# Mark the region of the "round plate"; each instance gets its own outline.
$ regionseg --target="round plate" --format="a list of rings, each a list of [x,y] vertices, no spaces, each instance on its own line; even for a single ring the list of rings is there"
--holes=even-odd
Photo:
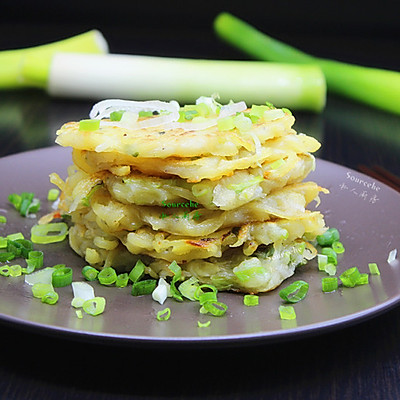
[[[329,190],[330,194],[321,196],[321,203],[318,208],[325,216],[327,225],[339,229],[346,251],[339,257],[338,274],[350,267],[357,266],[361,272],[369,272],[368,263],[376,261],[382,274],[370,276],[368,285],[351,288],[342,288],[332,293],[322,293],[321,280],[326,274],[318,270],[315,260],[297,269],[296,274],[283,283],[281,288],[298,279],[306,280],[310,286],[307,298],[294,305],[297,317],[294,321],[280,320],[278,308],[282,303],[277,290],[260,295],[260,304],[255,307],[246,307],[243,303],[243,294],[220,293],[218,298],[229,306],[226,316],[218,317],[199,314],[199,303],[187,301],[180,303],[168,298],[163,306],[152,300],[151,296],[134,297],[130,293],[130,288],[105,287],[93,282],[96,295],[105,297],[107,301],[105,313],[96,317],[84,314],[83,318],[79,319],[70,304],[72,297],[71,287],[57,289],[60,299],[57,305],[49,306],[32,297],[30,287],[24,283],[24,277],[7,278],[0,276],[0,319],[21,327],[41,329],[48,333],[95,341],[116,342],[126,344],[209,344],[241,344],[285,339],[345,326],[375,315],[397,304],[400,299],[400,266],[397,260],[391,264],[387,263],[388,253],[400,245],[400,228],[398,222],[400,211],[400,194],[385,185],[353,170],[322,160],[317,160],[317,169],[308,177]],[[51,206],[46,199],[50,185],[48,175],[55,171],[65,178],[67,166],[72,163],[69,149],[52,147],[44,149],[18,154],[0,159],[0,215],[7,215],[7,223],[0,226],[0,236],[22,231],[29,239],[29,232],[36,219],[20,217],[7,200],[7,195],[14,192],[33,191],[43,201],[39,216],[49,211]],[[34,247],[45,252],[45,266],[63,263],[74,269],[74,280],[83,280],[80,270],[86,263],[71,250],[66,242]],[[156,312],[169,306],[172,312],[169,321],[156,321]],[[209,327],[198,327],[198,321],[205,322],[211,320]]]

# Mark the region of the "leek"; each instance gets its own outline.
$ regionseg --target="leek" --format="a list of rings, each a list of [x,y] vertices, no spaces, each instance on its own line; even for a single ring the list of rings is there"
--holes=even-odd
[[[325,76],[328,89],[333,92],[389,112],[400,114],[400,72],[360,66],[312,56],[270,37],[243,21],[228,13],[220,13],[214,21],[214,28],[218,35],[231,44],[259,60],[288,63],[319,65]]]
[[[103,53],[108,51],[108,46],[104,38],[100,32],[96,30],[92,30],[70,38],[47,44],[29,48],[10,50],[4,50],[0,52],[0,89],[4,89],[17,88],[29,86],[40,86],[43,82],[47,81],[51,59],[54,53],[59,51],[68,52]]]
[[[209,60],[109,54],[105,55],[86,54],[59,53],[54,56],[51,64],[48,82],[42,85],[52,95],[96,99],[112,98],[145,100],[152,99],[168,100],[172,98],[186,104],[193,103],[199,96],[217,93],[221,102],[238,101],[244,100],[249,104],[262,104],[267,100],[279,107],[285,106],[294,109],[304,109],[314,111],[321,111],[325,104],[326,90],[325,79],[319,66],[280,64],[250,61],[226,60]]]

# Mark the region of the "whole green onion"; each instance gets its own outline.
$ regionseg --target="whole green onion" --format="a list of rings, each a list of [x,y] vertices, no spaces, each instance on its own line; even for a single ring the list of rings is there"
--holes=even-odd
[[[306,282],[301,280],[294,282],[285,288],[281,290],[280,289],[279,295],[283,300],[289,303],[296,303],[304,299],[308,292],[309,286],[310,285]]]
[[[96,280],[99,273],[99,271],[93,267],[89,265],[86,266],[82,268],[82,274],[87,281],[92,281]]]
[[[215,20],[214,25],[216,33],[231,44],[259,60],[289,63],[318,65],[324,73],[329,90],[377,108],[400,115],[400,72],[366,67],[311,56],[297,49],[266,35],[252,26],[228,13],[220,13]]]
[[[117,278],[117,274],[114,268],[110,267],[104,267],[99,273],[97,277],[100,284],[105,285],[111,285],[116,282]]]
[[[73,272],[71,268],[66,267],[62,267],[55,270],[52,275],[52,283],[54,287],[63,287],[67,286],[71,284],[73,279]]]

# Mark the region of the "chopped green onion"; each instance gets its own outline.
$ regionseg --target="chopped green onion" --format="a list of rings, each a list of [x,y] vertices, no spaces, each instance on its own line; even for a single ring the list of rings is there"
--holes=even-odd
[[[114,111],[110,113],[110,120],[113,121],[120,121],[125,111],[123,110],[119,110],[121,111]],[[140,113],[139,116],[141,116]]]
[[[31,288],[33,296],[37,298],[41,298],[46,294],[52,291],[53,291],[53,287],[51,284],[43,283],[35,283]]]
[[[368,266],[369,266],[369,270],[372,275],[380,275],[380,271],[377,264],[375,263],[369,263]]]
[[[174,275],[170,284],[170,286],[171,294],[174,299],[178,301],[183,301],[182,295],[181,294],[176,286],[176,284],[181,278],[181,267],[175,262],[177,261],[173,261],[168,267],[173,273]]]
[[[332,276],[336,274],[337,268],[334,264],[328,263],[325,267],[325,272]]]
[[[146,279],[148,280],[143,280],[133,283],[132,288],[131,294],[134,296],[146,295],[150,295],[153,292],[157,285],[157,280],[153,279]]]
[[[71,306],[75,308],[79,308],[83,306],[83,304],[86,300],[81,297],[74,297],[71,302]]]
[[[252,295],[248,294],[250,295],[245,295],[243,299],[244,305],[249,306],[255,306],[259,305],[259,296],[255,295]]]
[[[123,273],[118,275],[117,274],[117,278],[115,283],[116,285],[116,287],[121,287],[119,288],[126,287],[127,285],[129,280],[129,276],[128,273]]]
[[[12,253],[17,257],[21,256],[22,252],[22,244],[16,241],[10,240],[8,240],[7,243],[7,251]]]
[[[252,127],[252,122],[250,118],[245,116],[243,113],[240,113],[234,117],[234,122],[235,126],[240,132],[244,132],[249,131]]]
[[[229,117],[222,118],[217,121],[217,125],[218,129],[222,131],[226,131],[231,130],[235,128],[235,124],[234,119],[232,116],[227,116]]]
[[[92,281],[96,280],[98,275],[99,271],[93,267],[89,265],[86,266],[82,268],[82,274],[87,281]]]
[[[97,277],[100,284],[105,285],[111,285],[116,282],[117,278],[117,274],[114,268],[110,267],[104,267],[99,273]]]
[[[206,301],[202,306],[205,310],[215,316],[223,316],[226,312],[228,308],[226,304],[219,301]]]
[[[237,193],[239,193],[246,189],[259,183],[264,181],[264,177],[261,175],[259,175],[247,180],[248,181],[237,184],[232,184],[228,186],[229,191],[230,190],[234,190]]]
[[[15,241],[24,239],[24,235],[20,232],[18,232],[16,233],[7,235],[7,239],[10,240]]]
[[[17,277],[22,275],[22,267],[19,265],[11,265],[9,268],[10,276],[13,277]]]
[[[30,285],[33,285],[37,283],[44,283],[48,284],[52,286],[52,273],[54,272],[54,268],[48,267],[29,274],[25,276],[25,282]]]
[[[0,266],[0,275],[7,277],[10,276],[10,267],[8,266]]]
[[[169,307],[166,308],[162,310],[158,311],[156,317],[158,321],[165,321],[169,319],[171,315],[171,311]]]
[[[291,320],[296,319],[296,315],[295,310],[293,306],[287,306],[281,305],[280,307],[279,305],[279,310],[280,318],[283,320]]]
[[[0,253],[0,262],[7,262],[12,260],[16,257],[15,256],[12,252],[2,252],[4,253]]]
[[[8,239],[4,237],[0,237],[0,249],[4,249],[7,248],[8,243]]]
[[[31,242],[39,244],[46,244],[58,242],[63,241],[66,237],[68,233],[68,227],[66,223],[62,222],[56,223],[51,223],[40,225],[34,225],[31,229]]]
[[[28,257],[26,260],[28,268],[32,273],[34,271],[33,270],[42,268],[44,264],[44,252],[40,251],[33,250],[28,253]]]
[[[285,301],[291,303],[295,303],[304,299],[308,292],[309,286],[310,285],[306,282],[301,280],[294,282],[284,289],[283,289],[279,292],[279,296]]]
[[[81,202],[83,206],[88,207],[90,206],[90,201],[94,194],[95,193],[101,188],[103,187],[103,183],[99,183],[94,186],[93,186],[87,195],[87,196],[84,197]]]
[[[24,239],[18,239],[12,242],[15,244],[17,244],[18,247],[20,247],[21,253],[20,255],[24,258],[29,258],[29,254],[32,250],[33,252],[33,244],[30,240]]]
[[[138,260],[135,265],[133,269],[130,271],[129,276],[130,280],[134,283],[135,283],[140,280],[143,276],[145,271],[145,267],[144,263],[140,260]]]
[[[56,188],[52,188],[48,191],[47,200],[50,201],[56,201],[60,193],[60,190]]]
[[[359,271],[357,267],[352,267],[343,272],[339,277],[345,287],[353,287],[357,284],[361,277],[361,273]]]
[[[322,278],[322,291],[325,292],[332,292],[338,289],[338,279],[335,277],[325,277],[327,278]]]
[[[55,270],[52,275],[52,283],[54,287],[63,287],[67,286],[71,284],[73,279],[73,272],[71,268],[66,267],[62,267]]]
[[[279,159],[273,162],[269,165],[269,170],[276,170],[283,166],[286,163],[284,159]]]
[[[104,297],[95,297],[93,298],[85,301],[82,306],[84,311],[88,314],[94,316],[96,316],[104,312],[106,304],[106,301]]]
[[[79,130],[82,131],[94,131],[99,129],[100,127],[100,120],[98,119],[84,119],[79,122]]]
[[[332,246],[333,242],[339,241],[340,237],[339,231],[335,228],[330,228],[325,232],[321,235],[318,235],[316,239],[318,244],[321,246]]]
[[[44,303],[48,304],[53,305],[57,303],[59,298],[58,294],[54,291],[49,291],[41,297],[41,301]]]
[[[317,255],[318,265],[318,269],[321,271],[325,271],[325,268],[328,263],[328,256],[323,254],[319,254]]]
[[[193,276],[181,283],[178,288],[180,293],[185,297],[192,301],[196,300],[194,296],[196,291],[199,286],[198,281],[198,279]]]
[[[82,319],[83,317],[82,310],[77,310],[75,311],[77,318]]]
[[[337,257],[337,253],[330,247],[323,247],[321,250],[321,254],[326,255],[328,259],[328,263],[335,265],[337,265],[338,262]]]
[[[7,218],[5,216],[1,215],[0,216],[0,223],[6,223],[7,222]]]
[[[198,286],[194,293],[194,299],[198,301],[200,301],[202,295],[203,295],[206,293],[213,293],[215,296],[216,297],[218,291],[216,287],[212,285],[207,284],[203,284]],[[206,292],[202,289],[209,289],[209,291],[206,291]]]
[[[369,275],[366,273],[361,273],[359,278],[356,284],[359,285],[364,285],[369,283]]]
[[[336,241],[332,243],[332,248],[337,254],[341,254],[344,253],[345,249],[343,245],[340,241]]]
[[[201,328],[205,328],[210,326],[211,322],[210,320],[208,321],[204,323],[203,323],[199,321],[197,323],[198,327]]]

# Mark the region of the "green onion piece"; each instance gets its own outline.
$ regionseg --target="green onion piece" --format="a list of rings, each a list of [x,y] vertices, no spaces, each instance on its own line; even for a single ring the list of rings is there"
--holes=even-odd
[[[199,285],[194,293],[194,299],[198,301],[199,301],[201,296],[205,293],[208,293],[203,290],[204,289],[209,289],[209,291],[215,294],[216,297],[218,291],[216,287],[212,285],[206,284],[201,284],[203,285]]]
[[[96,316],[104,312],[106,304],[106,301],[104,297],[95,297],[93,298],[85,301],[82,306],[84,311],[88,314],[94,316]]]
[[[145,271],[145,267],[144,263],[140,260],[138,260],[135,265],[133,269],[130,271],[129,275],[129,279],[134,283],[135,283],[140,280],[143,276]]]
[[[21,196],[15,193],[13,193],[8,196],[8,198],[9,202],[13,205],[16,210],[18,211],[20,210],[21,202],[22,201]]]
[[[22,192],[21,195],[21,201],[19,211],[22,216],[26,216],[28,213],[29,208],[32,202],[34,197],[34,193],[30,192]]]
[[[6,239],[7,238],[9,240],[15,241],[19,240],[24,239],[24,235],[20,232],[18,232],[16,233],[7,235]]]
[[[83,317],[82,310],[75,310],[75,311],[77,318],[82,319]]]
[[[19,265],[11,265],[9,268],[10,276],[13,277],[17,277],[22,275],[22,267]]]
[[[279,292],[279,296],[285,301],[291,303],[296,303],[301,300],[304,299],[308,292],[309,286],[310,285],[306,282],[301,280],[294,282],[284,289],[283,289]]]
[[[96,280],[98,275],[99,271],[93,267],[89,265],[86,266],[82,268],[82,274],[87,281],[92,281]]]
[[[60,193],[60,190],[56,188],[52,188],[48,191],[47,200],[50,201],[56,201]]]
[[[93,197],[94,193],[98,191],[99,189],[103,187],[103,183],[99,183],[94,186],[93,186],[87,195],[87,196],[84,197],[81,202],[83,206],[88,207],[90,206],[90,202],[92,197]]]
[[[33,296],[37,298],[41,298],[46,294],[52,291],[53,291],[53,287],[51,284],[41,283],[36,283],[31,287]]]
[[[208,312],[215,316],[223,316],[226,312],[228,308],[226,304],[219,301],[207,301],[209,302],[205,302],[202,306]]]
[[[18,239],[13,242],[19,243],[21,246],[21,256],[24,258],[29,258],[29,254],[32,250],[33,252],[33,244],[30,240],[24,239]]]
[[[243,299],[244,305],[249,306],[255,306],[259,305],[259,296],[255,295],[245,295]]]
[[[322,291],[325,292],[332,292],[337,290],[338,288],[338,279],[335,277],[325,277],[327,278],[322,278]]]
[[[174,275],[172,279],[170,284],[170,288],[171,294],[174,299],[178,301],[183,301],[183,298],[176,285],[177,283],[181,278],[181,267],[175,262],[177,261],[173,261],[168,267],[173,273]]]
[[[369,275],[366,273],[361,273],[359,279],[357,281],[356,285],[362,285],[369,284]]]
[[[4,237],[0,237],[0,249],[4,249],[7,248],[8,243],[8,239]]]
[[[319,254],[317,255],[318,263],[318,269],[321,271],[325,271],[325,268],[328,263],[328,256],[323,254]]]
[[[139,111],[139,117],[143,118],[144,117],[152,117],[154,115],[152,111]]]
[[[0,266],[0,275],[7,277],[10,275],[10,270],[9,266]]]
[[[330,247],[323,247],[321,250],[321,254],[326,255],[328,259],[328,263],[335,265],[337,265],[338,262],[337,257],[337,253]]]
[[[369,263],[368,266],[369,266],[369,270],[372,275],[380,275],[380,271],[377,264],[375,263]]]
[[[117,274],[114,268],[110,267],[104,267],[99,273],[97,277],[100,284],[105,285],[111,285],[116,282],[117,278]]]
[[[336,274],[337,269],[335,265],[330,263],[328,263],[325,267],[325,272],[332,276]]]
[[[7,262],[12,260],[16,257],[15,256],[12,252],[2,252],[4,253],[0,253],[0,262]]]
[[[296,319],[296,315],[295,310],[293,306],[287,306],[281,305],[280,307],[279,305],[279,310],[280,318],[283,320],[292,320]]]
[[[81,297],[74,297],[71,302],[71,306],[75,308],[79,308],[83,306],[83,304],[86,300]]]
[[[361,274],[358,269],[357,267],[352,267],[343,272],[339,277],[345,287],[354,287],[360,279],[361,278]]]
[[[158,311],[156,317],[158,321],[165,321],[169,319],[171,315],[171,311],[169,307],[166,308],[162,310]]]
[[[276,170],[283,166],[286,163],[284,159],[279,159],[273,162],[269,165],[269,170]]]
[[[44,303],[48,304],[53,305],[57,303],[59,298],[58,294],[54,291],[49,291],[41,297],[41,301]]]
[[[123,110],[119,110],[121,111],[114,111],[110,113],[110,120],[113,121],[120,121],[125,111]],[[140,112],[139,115],[140,117]]]
[[[146,295],[150,295],[153,292],[157,285],[157,280],[153,279],[146,279],[148,280],[143,280],[133,283],[132,288],[131,294],[134,296]]]
[[[199,297],[199,301],[200,305],[203,305],[208,302],[216,302],[217,300],[217,293],[212,291],[208,292],[206,292],[202,293]]]
[[[337,254],[341,254],[344,253],[345,249],[343,245],[340,241],[336,241],[332,243],[332,248]]]
[[[237,193],[239,193],[243,191],[245,189],[258,184],[259,183],[264,181],[264,177],[261,175],[259,175],[247,180],[248,181],[237,184],[232,184],[227,187],[229,190],[233,190]]]
[[[28,253],[28,257],[26,260],[28,268],[32,273],[35,269],[39,269],[43,267],[44,263],[44,252],[40,251],[33,250]]]
[[[17,257],[21,256],[22,252],[22,244],[16,241],[10,240],[8,240],[7,243],[7,252],[11,252],[12,253]]]
[[[318,244],[321,246],[331,246],[334,242],[339,241],[340,237],[339,231],[335,228],[330,228],[325,232],[321,235],[318,235],[316,239]]]
[[[116,287],[121,287],[119,288],[126,287],[129,281],[129,277],[128,273],[123,273],[118,275],[117,274],[117,278],[115,283],[116,285]]]
[[[210,320],[208,321],[204,323],[203,323],[199,321],[197,322],[197,326],[200,328],[205,328],[210,326],[211,322]]]
[[[231,130],[235,128],[235,125],[234,118],[231,116],[223,118],[222,118],[217,121],[217,125],[218,129],[222,131],[226,131]]]
[[[6,223],[7,222],[7,218],[5,216],[1,215],[0,216],[0,223]]]
[[[250,118],[245,116],[243,113],[240,113],[233,118],[235,126],[240,132],[244,132],[249,131],[252,127],[252,122]]]
[[[52,275],[52,283],[54,287],[63,287],[67,286],[71,284],[73,279],[73,272],[71,268],[66,267],[62,267],[55,270]]]
[[[100,127],[100,120],[96,119],[84,119],[79,122],[79,130],[82,131],[94,131],[99,129]]]
[[[62,222],[56,223],[50,223],[42,225],[34,225],[31,229],[31,242],[39,244],[46,244],[58,242],[63,241],[66,237],[68,233],[68,227],[66,223]]]
[[[178,288],[180,293],[185,297],[192,301],[196,300],[194,296],[196,291],[199,286],[198,281],[198,279],[193,276],[181,283]]]

